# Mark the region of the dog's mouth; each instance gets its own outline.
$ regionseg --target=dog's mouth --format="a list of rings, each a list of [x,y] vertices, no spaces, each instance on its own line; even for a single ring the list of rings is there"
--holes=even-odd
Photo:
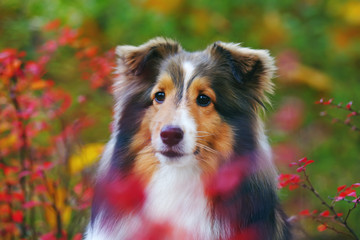
[[[167,150],[169,151],[165,151],[159,152],[163,155],[169,158],[178,158],[184,156],[184,154],[182,153],[171,150]]]

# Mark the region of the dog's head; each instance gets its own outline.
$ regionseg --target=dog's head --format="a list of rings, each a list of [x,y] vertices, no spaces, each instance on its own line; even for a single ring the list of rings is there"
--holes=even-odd
[[[274,70],[273,61],[266,50],[255,50],[244,48],[237,44],[217,42],[207,47],[204,51],[190,53],[183,50],[179,44],[172,40],[161,38],[156,38],[138,47],[130,46],[119,46],[116,51],[119,57],[119,72],[120,76],[114,87],[114,91],[117,103],[115,111],[115,125],[117,137],[117,145],[132,160],[122,164],[127,167],[132,166],[136,169],[149,171],[159,164],[171,164],[175,166],[197,165],[207,171],[215,170],[219,164],[234,154],[241,155],[250,153],[257,147],[257,130],[259,124],[257,114],[259,107],[267,100],[266,93],[272,92],[272,84],[270,80]],[[113,159],[114,162],[121,153],[115,153]]]

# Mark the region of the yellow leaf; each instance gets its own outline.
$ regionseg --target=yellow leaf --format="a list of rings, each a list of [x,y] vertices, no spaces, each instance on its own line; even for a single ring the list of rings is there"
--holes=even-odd
[[[193,24],[194,31],[198,34],[204,34],[208,31],[211,26],[211,19],[212,17],[210,12],[204,9],[198,9],[193,11],[192,11],[191,15],[193,19],[192,26]]]
[[[300,62],[299,61],[295,53],[290,52],[284,52],[278,55],[278,60],[277,64],[278,66],[279,80],[287,84],[304,84],[309,86],[320,91],[330,91],[332,84],[332,79],[326,74],[314,68],[305,65]]]
[[[0,149],[6,149],[10,147],[14,146],[14,145],[18,140],[18,136],[16,134],[12,133],[8,135],[7,136],[0,139]]]
[[[45,217],[47,221],[47,222],[52,228],[56,228],[57,224],[57,214],[53,207],[51,206],[46,206],[45,209]],[[67,207],[64,207],[59,211],[62,224],[65,226],[67,226],[70,220],[71,216],[72,210],[70,206],[65,206]]]
[[[352,0],[343,5],[342,14],[344,19],[350,24],[356,25],[360,25],[360,1],[356,0]]]
[[[276,45],[280,45],[287,41],[288,39],[288,31],[285,26],[284,23],[285,22],[277,12],[269,12],[271,13],[266,13],[263,18],[263,20],[257,30],[261,40],[263,46],[269,47],[272,46]]]
[[[50,201],[55,205],[57,210],[60,214],[61,221],[64,226],[65,226],[69,223],[71,216],[71,214],[72,210],[70,206],[66,204],[67,195],[67,191],[63,188],[59,186],[56,186],[53,181],[49,180],[48,184],[48,198],[52,200]],[[45,216],[47,221],[52,228],[55,228],[57,225],[57,214],[54,208],[50,205],[45,207]]]
[[[159,13],[165,14],[169,14],[174,12],[177,10],[179,10],[182,4],[183,0],[170,0],[172,1],[166,0],[145,0],[144,2],[140,2],[141,6],[142,4],[145,8],[153,10]]]
[[[32,82],[30,87],[31,87],[32,90],[37,90],[45,88],[49,85],[48,84],[46,81],[42,80],[40,80]]]
[[[4,132],[10,129],[11,128],[11,124],[8,122],[3,121],[5,122],[0,122],[0,133]]]
[[[295,81],[302,83],[304,83],[313,88],[318,89],[316,90],[326,91],[330,90],[331,83],[331,79],[325,74],[315,69],[308,66],[303,65],[299,65],[299,66],[293,77]]]
[[[69,161],[71,175],[77,173],[81,171],[85,168],[90,166],[99,159],[99,157],[104,147],[104,144],[98,143],[94,143],[90,144],[87,144],[72,156],[71,157]]]

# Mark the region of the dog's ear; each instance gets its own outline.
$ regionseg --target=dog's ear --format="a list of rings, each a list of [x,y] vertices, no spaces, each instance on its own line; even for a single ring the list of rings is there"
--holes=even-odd
[[[242,47],[238,44],[230,43],[216,42],[209,46],[207,50],[211,53],[210,54],[221,66],[226,67],[228,72],[230,71],[238,86],[259,103],[263,106],[262,101],[268,101],[265,93],[273,93],[273,84],[271,80],[272,77],[276,68],[274,64],[274,61],[267,50],[256,50]]]
[[[144,44],[139,46],[128,46],[130,45],[118,46],[116,49],[116,53],[119,58],[119,65],[125,68],[123,72],[127,75],[138,76],[149,74],[152,76],[156,76],[157,68],[160,61],[170,55],[174,55],[181,50],[181,46],[176,42],[170,39],[158,37],[150,40]]]

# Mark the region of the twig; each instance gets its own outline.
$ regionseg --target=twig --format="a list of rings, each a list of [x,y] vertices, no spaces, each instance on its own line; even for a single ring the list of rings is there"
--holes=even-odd
[[[347,107],[345,107],[342,105],[340,104],[342,103],[336,104],[332,102],[330,102],[330,105],[339,109],[345,110],[346,111],[356,113],[352,116],[360,116],[360,111],[358,111],[354,110],[351,106]]]
[[[350,122],[351,121],[346,120],[342,120],[338,118],[334,117],[326,112],[322,112],[320,115],[324,117],[327,117],[333,121],[337,123],[340,123],[351,128],[351,130],[358,132],[360,132],[360,128]]]
[[[353,238],[354,236],[348,233],[341,231],[334,227],[327,224],[316,217],[312,217],[313,220],[321,224],[326,225],[327,228],[339,234],[342,234]]]
[[[340,217],[338,215],[334,207],[325,202],[325,201],[318,193],[313,186],[306,172],[306,170],[304,167],[303,173],[306,181],[308,185],[304,184],[302,186],[310,191],[320,200],[322,204],[326,206],[334,215],[335,220],[342,224],[350,233],[353,237],[354,239],[359,240],[359,238],[355,233],[352,228],[348,225],[347,221],[348,217],[353,209],[357,207],[356,203],[353,208],[350,211],[349,209],[348,215],[347,215],[345,220],[344,220]]]
[[[44,171],[42,171],[41,174],[45,183],[46,188],[48,192],[51,197],[51,206],[53,209],[55,213],[56,217],[56,228],[57,230],[56,235],[57,237],[61,237],[63,232],[62,229],[63,229],[62,224],[61,214],[56,204],[56,189],[54,185],[52,186],[53,190],[52,192],[49,186],[50,182],[47,179],[46,175]]]
[[[21,146],[19,154],[21,169],[22,172],[28,170],[26,164],[26,156],[28,151],[27,138],[25,123],[22,118],[20,114],[21,114],[21,110],[19,102],[17,97],[16,88],[17,81],[16,77],[12,77],[11,79],[12,85],[9,92],[10,94],[10,98],[12,102],[17,114],[16,114],[21,125],[20,128],[20,135],[22,143]],[[24,196],[24,200],[22,203],[26,202],[28,200],[26,176],[22,176],[19,180],[22,191]],[[27,235],[27,231],[25,221],[24,221],[20,224],[21,234],[21,238],[25,238]],[[27,213],[27,212],[24,208],[24,219],[26,219]]]

